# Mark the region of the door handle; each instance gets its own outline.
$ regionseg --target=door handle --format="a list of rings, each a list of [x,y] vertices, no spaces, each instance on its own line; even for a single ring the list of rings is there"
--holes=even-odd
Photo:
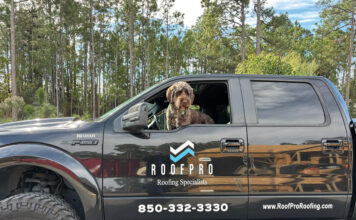
[[[322,152],[327,154],[329,153],[333,153],[340,154],[344,152],[344,147],[343,140],[337,139],[323,139],[322,142]]]
[[[226,153],[243,153],[245,149],[244,139],[221,139],[220,147],[221,151],[221,152]]]

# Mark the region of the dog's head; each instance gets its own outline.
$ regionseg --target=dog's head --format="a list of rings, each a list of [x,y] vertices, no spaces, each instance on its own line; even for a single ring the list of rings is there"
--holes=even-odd
[[[182,81],[181,82],[177,82],[167,89],[166,94],[166,96],[170,104],[174,104],[172,105],[177,109],[184,110],[188,109],[193,102],[194,100],[194,95],[192,87],[187,83]]]

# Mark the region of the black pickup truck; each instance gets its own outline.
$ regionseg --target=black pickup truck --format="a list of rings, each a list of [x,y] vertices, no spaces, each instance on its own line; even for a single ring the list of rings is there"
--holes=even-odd
[[[322,77],[266,76],[259,75],[195,75],[169,79],[157,84],[93,121],[83,121],[76,118],[44,119],[17,122],[0,125],[0,219],[206,219],[267,219],[288,218],[311,219],[347,219],[356,218],[355,201],[356,197],[355,190],[354,151],[356,140],[354,123],[349,114],[344,101],[335,86],[328,80]],[[214,124],[194,124],[167,131],[165,113],[168,103],[166,96],[166,89],[178,81],[187,81],[194,90],[195,98],[191,108],[207,114],[214,120]]]

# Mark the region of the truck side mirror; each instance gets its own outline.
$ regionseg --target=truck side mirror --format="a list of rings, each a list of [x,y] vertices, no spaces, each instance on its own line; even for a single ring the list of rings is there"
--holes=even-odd
[[[147,103],[143,102],[144,103],[139,103],[131,107],[125,115],[123,115],[122,120],[122,128],[123,130],[136,131],[141,130],[147,128],[148,120],[148,108]]]

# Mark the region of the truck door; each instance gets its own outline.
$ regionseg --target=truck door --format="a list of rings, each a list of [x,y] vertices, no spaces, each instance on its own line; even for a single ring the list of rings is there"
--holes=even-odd
[[[227,219],[245,219],[247,215],[248,192],[247,171],[246,129],[244,121],[242,102],[238,79],[213,78],[215,80],[187,80],[194,90],[195,98],[192,108],[208,114],[214,119],[215,124],[200,124],[190,125],[173,130],[165,130],[165,109],[168,104],[165,96],[167,88],[176,81],[169,82],[155,89],[137,102],[147,102],[149,111],[149,129],[139,133],[132,133],[122,130],[119,125],[123,114],[135,103],[130,104],[126,109],[111,121],[107,123],[104,136],[103,175],[103,193],[106,219],[115,219],[120,217],[126,219],[212,219],[220,218]]]
[[[349,190],[348,181],[348,149],[347,136],[342,116],[332,95],[323,81],[309,78],[305,80],[284,78],[277,80],[270,78],[245,78],[241,80],[246,115],[248,139],[249,163],[249,218],[310,218],[344,218],[347,195]]]

